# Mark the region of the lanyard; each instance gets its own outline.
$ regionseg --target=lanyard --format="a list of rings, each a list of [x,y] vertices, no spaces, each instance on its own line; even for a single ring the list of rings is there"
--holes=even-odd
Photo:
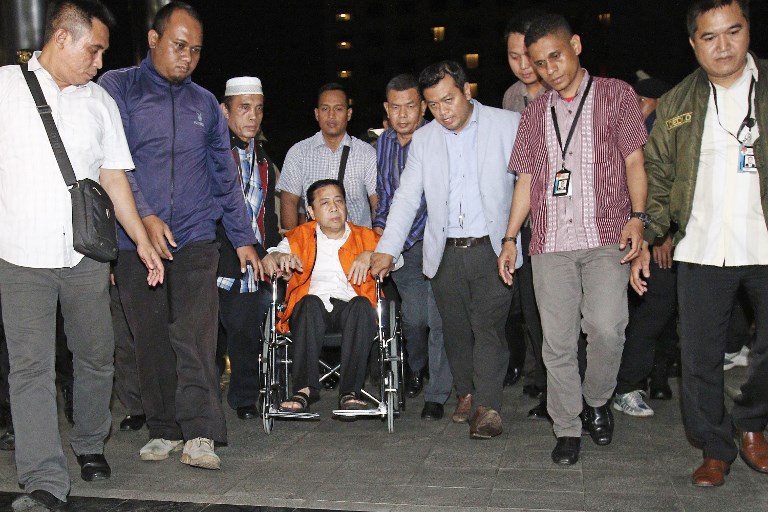
[[[558,143],[562,152],[563,168],[565,168],[565,156],[581,114],[583,108],[591,88],[593,78],[591,75],[588,82],[572,123],[565,145],[563,146],[560,132],[554,105],[551,108],[551,112],[553,119],[554,128],[556,133]]]
[[[740,137],[741,132],[747,127],[748,134],[744,141],[748,142],[750,138],[751,129],[755,124],[755,119],[752,118],[752,108],[755,79],[752,77],[748,94],[748,110],[746,115],[735,134],[732,133],[724,127],[720,121],[719,114],[719,109],[717,101],[716,86],[710,82],[712,89],[714,102],[715,104],[718,123],[723,130],[724,130],[741,144],[743,142]]]

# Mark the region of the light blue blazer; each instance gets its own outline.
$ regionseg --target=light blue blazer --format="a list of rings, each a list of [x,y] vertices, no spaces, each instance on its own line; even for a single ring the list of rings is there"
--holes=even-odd
[[[449,169],[445,135],[441,126],[434,120],[416,131],[411,142],[406,165],[389,211],[385,231],[375,250],[396,257],[400,254],[420,204],[422,193],[425,194],[428,214],[423,247],[423,273],[430,278],[434,277],[441,261],[446,244],[448,221]],[[501,240],[505,234],[516,177],[506,172],[520,120],[520,113],[484,106],[474,99],[474,108],[478,109],[478,171],[482,206],[493,248],[497,255],[501,252]],[[516,268],[523,263],[518,239],[518,256]]]

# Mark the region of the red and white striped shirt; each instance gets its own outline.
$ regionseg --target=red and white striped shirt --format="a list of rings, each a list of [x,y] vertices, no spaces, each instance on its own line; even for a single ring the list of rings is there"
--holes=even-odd
[[[586,249],[618,243],[622,229],[631,211],[631,202],[628,194],[625,158],[646,143],[647,133],[634,91],[629,85],[620,80],[595,77],[564,161],[557,140],[550,108],[554,106],[558,114],[558,124],[564,145],[574,116],[566,112],[576,110],[590,76],[585,72],[576,97],[564,108],[565,102],[555,90],[548,91],[529,105],[523,115],[508,168],[509,172],[531,174],[531,214],[533,230],[530,255],[571,250]],[[573,195],[569,197],[553,197],[552,192],[556,173],[564,166],[571,171]]]

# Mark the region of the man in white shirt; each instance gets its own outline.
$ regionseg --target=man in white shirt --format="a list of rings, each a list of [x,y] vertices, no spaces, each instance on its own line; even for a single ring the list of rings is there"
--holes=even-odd
[[[294,350],[292,372],[293,396],[280,406],[283,411],[306,412],[311,404],[319,399],[319,354],[322,347],[326,329],[340,329],[342,334],[341,347],[341,377],[339,385],[339,408],[352,410],[368,408],[360,394],[366,373],[368,359],[376,328],[374,308],[376,301],[374,279],[369,275],[370,259],[380,237],[370,229],[347,222],[346,193],[340,182],[334,179],[318,180],[307,188],[307,210],[312,220],[288,232],[283,240],[262,260],[266,273],[272,274],[278,271],[289,276],[285,308],[277,328],[286,333],[290,322]]]
[[[763,135],[768,129],[768,116],[756,107],[768,101],[767,64],[749,54],[749,12],[747,0],[698,0],[690,5],[687,18],[690,44],[701,67],[659,100],[656,121],[645,151],[648,180],[648,213],[653,221],[644,238],[650,242],[666,234],[672,221],[680,227],[673,237],[677,266],[682,366],[682,403],[688,437],[703,448],[704,463],[691,475],[694,486],[721,486],[738,453],[751,469],[768,474],[768,443],[763,435],[768,421],[768,308],[768,214],[768,145]],[[729,415],[723,400],[723,360],[730,316],[738,289],[743,287],[753,304],[757,328],[751,352],[749,375]],[[632,266],[631,284],[640,295],[647,291],[650,255],[646,247]],[[740,447],[733,442],[736,433]]]
[[[10,364],[10,395],[16,434],[16,465],[18,478],[27,493],[14,501],[12,510],[51,510],[63,504],[70,489],[67,461],[60,443],[54,376],[54,346],[57,299],[61,304],[65,327],[74,359],[74,425],[70,439],[85,481],[110,478],[111,470],[103,455],[104,442],[110,430],[111,418],[109,407],[112,389],[114,342],[109,307],[109,264],[95,261],[73,250],[70,196],[20,66],[0,67],[0,219],[0,285]],[[102,65],[102,57],[109,44],[109,26],[115,24],[112,14],[96,0],[62,0],[53,5],[49,13],[42,52],[36,52],[27,65],[40,83],[77,178],[99,181],[114,202],[117,219],[138,246],[138,255],[150,271],[146,282],[151,286],[163,281],[163,266],[149,239],[138,215],[125,171],[134,168],[115,101],[100,87],[90,81]]]

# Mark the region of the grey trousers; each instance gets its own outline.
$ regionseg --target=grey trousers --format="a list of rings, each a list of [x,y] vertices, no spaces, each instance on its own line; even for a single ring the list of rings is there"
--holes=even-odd
[[[474,404],[488,407],[500,411],[502,403],[503,381],[508,367],[509,351],[505,335],[505,324],[514,291],[502,282],[497,271],[497,257],[490,244],[466,248],[447,246],[437,272],[431,282],[443,325],[445,347],[457,394],[474,394]]]
[[[54,364],[55,348],[56,304],[60,301],[69,348],[73,354],[74,376],[74,426],[70,437],[72,449],[77,455],[103,453],[104,443],[111,427],[110,399],[112,390],[114,342],[109,306],[109,265],[85,258],[74,268],[42,269],[19,267],[0,259],[0,290],[10,363],[9,386],[16,440],[15,454],[18,479],[27,492],[44,489],[64,501],[70,489],[67,461],[62,449],[58,425]]]
[[[619,264],[622,254],[615,245],[590,249],[534,255],[531,259],[536,296],[543,329],[543,360],[547,369],[548,411],[554,422],[554,432],[557,437],[579,437],[581,433],[582,396],[589,406],[595,407],[604,405],[612,396],[615,386],[625,339],[625,331],[628,321],[627,288],[630,266]],[[586,352],[587,364],[583,384],[580,379],[577,355],[580,330],[586,334],[588,343]]]

